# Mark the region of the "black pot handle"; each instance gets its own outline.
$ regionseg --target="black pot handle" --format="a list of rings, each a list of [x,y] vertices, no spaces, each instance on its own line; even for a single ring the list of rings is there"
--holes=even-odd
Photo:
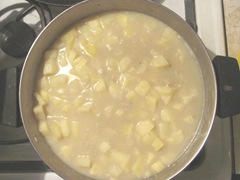
[[[0,109],[0,114],[1,118],[0,120],[0,124],[7,126],[18,127],[22,125],[22,122],[19,116],[18,96],[18,88],[20,75],[20,71],[18,67],[13,67],[6,70],[4,70],[0,71],[0,80],[1,84],[0,89],[0,102],[1,100]]]
[[[229,57],[220,56],[216,56],[213,60],[213,65],[215,70],[217,85],[218,92],[217,99],[217,108],[216,113],[220,118],[224,118],[228,117],[233,116],[240,113],[240,73],[238,63],[236,59]]]

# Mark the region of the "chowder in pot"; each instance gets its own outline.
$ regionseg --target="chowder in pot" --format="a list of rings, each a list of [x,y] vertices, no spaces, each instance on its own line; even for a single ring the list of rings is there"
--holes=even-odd
[[[80,172],[84,172],[102,179],[114,178],[121,179],[127,179],[144,178],[159,172],[173,163],[184,150],[192,138],[202,115],[204,87],[200,70],[194,55],[183,39],[173,30],[158,20],[139,13],[121,11],[97,15],[78,24],[71,28],[64,34],[45,52],[43,66],[40,70],[35,94],[37,103],[33,110],[38,120],[40,132],[43,134],[54,151],[67,164]]]
[[[62,171],[68,170],[66,177],[75,179],[75,174],[84,174],[89,177],[99,179],[123,179],[154,178],[156,173],[160,177],[179,162],[191,150],[191,146],[195,143],[202,125],[206,100],[206,85],[202,71],[196,55],[182,35],[164,22],[140,12],[128,11],[119,9],[95,15],[76,22],[69,28],[54,39],[53,43],[41,51],[44,55],[40,57],[38,72],[33,83],[35,87],[32,91],[34,96],[31,103],[32,113],[35,119],[35,129],[40,137],[33,137],[36,142],[40,139],[54,156],[68,168]],[[205,138],[204,136],[197,147],[201,146]],[[70,171],[74,172],[72,178]],[[24,123],[27,130],[28,124]],[[211,126],[211,121],[207,126]]]

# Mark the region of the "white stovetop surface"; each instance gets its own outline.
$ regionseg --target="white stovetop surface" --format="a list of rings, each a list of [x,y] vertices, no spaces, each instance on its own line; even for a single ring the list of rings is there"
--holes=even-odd
[[[198,28],[198,34],[202,40],[209,51],[209,54],[213,57],[216,55],[226,55],[225,47],[223,23],[222,8],[221,0],[195,0],[196,8],[196,12]],[[59,176],[52,172],[48,172],[46,173],[13,173],[10,174],[6,173],[0,173],[0,179],[9,180],[49,180],[63,180]],[[184,18],[185,17],[184,0],[154,0],[152,1],[160,2],[167,7],[175,12],[179,15]],[[0,0],[0,10],[5,7],[18,2],[24,2],[24,0],[4,0],[6,1]]]
[[[48,173],[42,172],[44,173],[13,173],[15,174],[11,173],[12,174],[6,173],[1,173],[0,175],[0,179],[5,180],[63,180],[63,179],[54,173],[52,172],[46,172]]]

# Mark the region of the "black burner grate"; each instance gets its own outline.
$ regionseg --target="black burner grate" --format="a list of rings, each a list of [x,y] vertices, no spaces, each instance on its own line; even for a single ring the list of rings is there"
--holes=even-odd
[[[33,1],[28,2],[30,3],[21,3],[12,5],[5,8],[0,11],[0,16],[2,19],[0,22],[0,88],[1,91],[0,96],[0,144],[9,144],[20,143],[28,141],[26,134],[22,125],[22,122],[20,117],[18,99],[18,89],[21,69],[29,49],[36,37],[48,23],[52,20],[52,16],[50,11],[47,5],[38,3]],[[38,20],[35,24],[31,24],[25,20],[32,14],[35,10],[38,15]],[[25,37],[29,37],[26,40]]]

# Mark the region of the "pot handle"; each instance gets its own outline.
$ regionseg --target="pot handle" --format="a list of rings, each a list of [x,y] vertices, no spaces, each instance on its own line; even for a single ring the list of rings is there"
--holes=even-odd
[[[20,73],[18,67],[13,67],[11,68],[6,70],[0,71],[0,80],[1,84],[0,89],[1,90],[0,95],[0,102],[1,100],[0,109],[0,114],[1,118],[0,120],[0,124],[8,126],[17,127],[21,126],[22,122],[20,118],[19,118],[18,93],[18,85]]]
[[[229,57],[220,56],[216,56],[213,60],[213,65],[215,70],[217,85],[218,92],[217,97],[217,108],[216,113],[220,118],[224,118],[228,117],[233,116],[240,113],[240,73],[238,63],[236,59]]]

